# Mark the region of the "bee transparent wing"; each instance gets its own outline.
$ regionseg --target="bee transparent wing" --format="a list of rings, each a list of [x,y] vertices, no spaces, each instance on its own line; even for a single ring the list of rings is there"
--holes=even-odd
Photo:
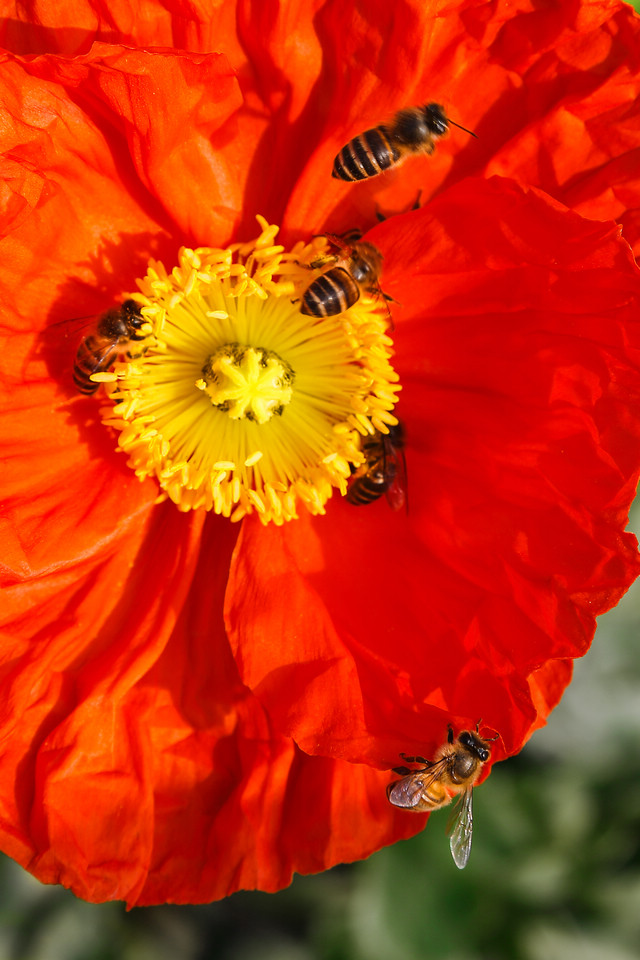
[[[92,314],[83,316],[58,320],[48,325],[39,333],[33,354],[24,361],[28,364],[33,358],[44,359],[52,374],[56,379],[64,382],[71,381],[72,372],[77,353],[81,349],[86,337],[95,332],[97,321],[97,314]]]
[[[403,449],[393,450],[393,456],[396,472],[393,480],[386,493],[387,500],[391,508],[395,511],[405,508],[408,513],[407,482],[407,475],[405,454]]]
[[[423,801],[423,795],[433,782],[442,778],[444,772],[447,767],[446,761],[441,760],[434,763],[429,763],[425,769],[412,772],[398,780],[391,783],[387,786],[387,796],[390,803],[395,806],[407,809],[416,809],[421,812],[433,809],[434,805],[427,800]]]
[[[471,850],[473,825],[473,790],[469,788],[463,792],[456,802],[454,808],[447,824],[447,834],[450,838],[450,848],[453,859],[458,869],[463,869],[468,862]]]
[[[47,336],[51,338],[52,343],[55,341],[59,343],[70,343],[77,346],[88,333],[96,330],[97,322],[100,314],[91,314],[83,316],[58,320],[48,326],[44,332]]]
[[[411,809],[419,804],[420,802],[424,786],[423,780],[414,773],[412,773],[388,785],[387,790],[387,796],[391,804],[398,807]]]

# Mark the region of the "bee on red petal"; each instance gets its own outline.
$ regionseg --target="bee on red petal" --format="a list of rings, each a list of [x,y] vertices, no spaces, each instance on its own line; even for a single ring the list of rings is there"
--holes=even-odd
[[[421,768],[413,771],[406,767],[393,768],[402,778],[387,785],[387,795],[390,803],[398,807],[416,812],[427,812],[446,806],[457,797],[457,801],[447,826],[451,851],[455,863],[461,869],[465,867],[469,858],[472,844],[473,818],[472,791],[484,764],[489,760],[491,751],[489,744],[498,737],[483,739],[479,735],[480,720],[474,732],[463,730],[455,740],[452,729],[449,725],[447,742],[438,749],[432,762],[421,757],[400,756],[407,762],[424,764]]]
[[[450,124],[475,137],[475,134],[446,117],[442,105],[435,103],[430,103],[423,106],[406,108],[398,112],[390,122],[365,131],[348,142],[335,157],[332,173],[334,178],[350,181],[364,180],[378,175],[402,163],[407,157],[417,154],[433,154],[437,141],[447,135]]]

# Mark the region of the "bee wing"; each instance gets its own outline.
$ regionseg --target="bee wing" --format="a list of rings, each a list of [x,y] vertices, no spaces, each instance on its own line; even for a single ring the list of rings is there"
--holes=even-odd
[[[447,757],[433,763],[429,763],[426,769],[412,772],[387,786],[387,797],[392,805],[408,809],[420,806],[424,793],[433,782],[441,778],[448,766]],[[429,809],[429,807],[422,807],[422,809]]]
[[[458,869],[464,869],[469,859],[472,842],[473,820],[473,791],[471,787],[462,793],[456,802],[454,808],[447,824],[447,834],[450,838],[450,848],[453,859]]]
[[[406,457],[404,451],[401,447],[400,449],[394,449],[391,455],[395,463],[395,476],[386,493],[386,497],[391,509],[397,511],[404,507],[408,511]]]
[[[45,332],[56,335],[58,340],[70,340],[74,342],[79,342],[85,334],[95,329],[99,318],[99,314],[90,314],[85,316],[70,318],[65,318],[57,321],[47,327]]]
[[[385,492],[386,498],[391,508],[396,511],[405,506],[408,512],[407,489],[407,476],[406,459],[404,451],[403,430],[400,423],[390,428],[389,434],[381,436],[383,455],[383,467],[385,474],[391,475],[392,479]]]
[[[416,773],[411,773],[400,780],[389,784],[387,787],[387,797],[392,805],[403,808],[414,808],[420,801],[424,786],[422,779],[417,776]]]
[[[86,337],[96,330],[98,315],[91,314],[85,316],[61,319],[47,325],[39,333],[32,357],[43,359],[50,365],[56,376],[67,379],[77,352]]]

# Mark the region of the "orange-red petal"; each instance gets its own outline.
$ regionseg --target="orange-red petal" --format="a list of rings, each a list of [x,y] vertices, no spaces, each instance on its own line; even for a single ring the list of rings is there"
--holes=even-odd
[[[385,253],[385,288],[402,304],[394,308],[396,363],[404,388],[397,411],[406,428],[409,514],[393,513],[383,500],[366,508],[333,503],[326,518],[264,531],[245,523],[232,564],[227,602],[228,630],[243,681],[256,693],[278,726],[307,751],[392,765],[400,750],[428,755],[443,738],[448,722],[467,725],[479,718],[502,735],[495,754],[516,752],[557,698],[557,690],[544,699],[532,686],[558,685],[551,663],[584,654],[594,632],[596,615],[614,605],[640,571],[635,538],[624,531],[640,465],[639,272],[613,225],[592,223],[509,181],[468,180],[420,211],[387,221],[369,235]],[[562,684],[569,678],[559,663]]]
[[[640,242],[640,106],[640,19],[623,0],[583,0],[579,3],[539,5],[532,0],[504,0],[491,4],[407,1],[400,6],[374,0],[363,7],[329,0],[273,6],[257,0],[235,0],[219,5],[183,0],[133,2],[93,0],[3,0],[0,9],[4,16],[0,43],[17,53],[87,53],[95,40],[145,47],[162,46],[225,55],[238,78],[247,109],[236,117],[233,139],[239,166],[252,164],[254,177],[245,182],[249,210],[242,228],[249,229],[254,206],[273,219],[282,221],[283,187],[289,195],[285,225],[294,232],[325,226],[334,231],[375,223],[375,205],[394,212],[407,209],[421,190],[423,202],[453,181],[478,173],[512,176],[539,187],[590,218],[619,220],[634,247]],[[355,189],[328,179],[334,154],[354,135],[385,120],[402,106],[429,101],[442,102],[451,118],[476,132],[477,141],[456,128],[433,156],[404,165],[401,177],[390,174]]]
[[[421,827],[423,818],[402,818],[385,801],[386,775],[365,766],[307,756],[277,731],[259,703],[240,682],[222,627],[221,606],[236,529],[217,517],[208,522],[197,556],[182,553],[200,525],[167,523],[166,505],[145,532],[149,563],[140,556],[126,590],[138,589],[139,605],[129,603],[130,623],[104,622],[96,634],[87,623],[84,643],[63,622],[56,639],[44,631],[36,645],[19,644],[13,635],[3,645],[10,668],[4,676],[2,782],[14,788],[3,800],[4,848],[45,882],[60,882],[88,900],[124,899],[130,904],[209,901],[242,888],[278,889],[290,882],[293,872],[315,872],[335,863],[356,859]],[[154,589],[153,578],[162,575],[162,591]],[[113,618],[126,599],[116,598]],[[162,607],[172,610],[172,617],[163,616]]]
[[[588,223],[541,197],[504,182],[452,184],[467,172],[500,171],[544,187],[592,218],[617,217],[634,241],[638,203],[638,19],[614,0],[541,7],[528,0],[491,4],[290,4],[67,0],[1,4],[5,43],[26,58],[7,56],[0,65],[0,85],[7,123],[2,164],[2,324],[11,337],[0,355],[7,390],[2,409],[6,609],[2,661],[0,820],[4,848],[45,881],[60,881],[88,899],[124,898],[130,903],[210,900],[242,887],[279,888],[292,876],[358,857],[420,828],[422,821],[390,808],[383,789],[400,749],[429,753],[444,737],[446,725],[484,721],[502,733],[493,757],[514,752],[554,706],[570,677],[570,660],[588,647],[596,615],[614,603],[639,570],[635,540],[623,531],[639,465],[637,271],[611,225]],[[409,467],[409,515],[335,501],[326,516],[274,529],[246,522],[241,534],[218,519],[180,516],[130,473],[96,421],[94,400],[77,398],[67,388],[75,346],[69,318],[98,312],[130,289],[151,254],[171,261],[182,242],[220,243],[252,234],[257,210],[284,224],[288,235],[374,224],[376,200],[384,210],[410,207],[420,186],[429,209],[388,221],[370,235],[385,253],[384,290],[392,295]],[[401,174],[349,188],[329,178],[332,156],[345,140],[403,105],[436,98],[479,139],[454,130],[433,156],[406,163]]]

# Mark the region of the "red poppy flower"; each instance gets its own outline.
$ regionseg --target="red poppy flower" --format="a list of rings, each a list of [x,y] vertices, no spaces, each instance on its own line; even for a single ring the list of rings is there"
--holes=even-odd
[[[4,607],[2,656],[0,826],[3,848],[44,882],[61,882],[89,900],[124,899],[131,904],[207,901],[241,888],[278,889],[301,873],[356,859],[422,828],[425,819],[391,807],[384,792],[400,751],[432,756],[448,730],[482,724],[497,735],[492,760],[515,753],[556,704],[570,677],[570,661],[588,649],[597,615],[615,604],[639,571],[636,540],[624,530],[640,467],[639,274],[629,246],[638,240],[638,18],[619,3],[473,5],[320,3],[280,8],[239,3],[209,15],[190,3],[72,3],[6,4],[0,86],[4,117],[2,302]],[[313,236],[356,227],[383,253],[383,291],[393,299],[392,357],[381,298],[361,297],[347,319],[318,321],[291,304],[323,242]],[[350,138],[405,105],[437,100],[478,139],[457,130],[428,157],[411,159],[396,172],[355,185],[331,180],[332,157]],[[143,347],[116,362],[101,399],[73,391],[74,323],[136,293],[146,322]],[[340,496],[363,457],[354,426],[378,435],[397,415],[405,427],[408,511],[392,511],[384,499],[357,507]],[[202,364],[190,352],[204,317],[226,333]],[[183,371],[198,369],[189,404],[180,406]],[[387,214],[410,208],[420,189],[423,206],[376,224],[376,206]],[[301,449],[319,439],[319,452],[308,470]],[[212,410],[232,426],[207,432]],[[273,438],[252,448],[265,422]]]

